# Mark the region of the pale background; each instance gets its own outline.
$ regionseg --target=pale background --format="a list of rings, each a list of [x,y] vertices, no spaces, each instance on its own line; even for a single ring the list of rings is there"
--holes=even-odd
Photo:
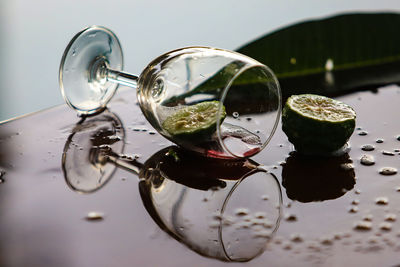
[[[229,49],[234,49],[262,35],[288,25],[308,19],[330,16],[339,13],[388,11],[393,12],[400,12],[400,1],[396,0],[268,0],[229,0],[224,1],[214,0],[191,1],[185,0],[140,0],[130,1],[114,0],[110,1],[98,0],[59,0],[0,0],[0,121],[64,103],[58,85],[58,69],[63,50],[75,33],[90,25],[102,25],[111,29],[118,35],[124,51],[126,71],[137,74],[154,58],[163,53],[176,48],[192,45],[212,46]]]

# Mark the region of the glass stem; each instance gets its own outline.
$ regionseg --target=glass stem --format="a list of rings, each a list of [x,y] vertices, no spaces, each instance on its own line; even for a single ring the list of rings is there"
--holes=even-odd
[[[138,76],[133,75],[128,73],[117,71],[110,69],[107,68],[106,71],[106,75],[107,81],[115,82],[116,83],[130,87],[135,88],[136,90],[137,86]]]
[[[113,163],[117,166],[122,168],[126,170],[134,173],[137,175],[139,175],[140,170],[143,168],[143,164],[135,160],[121,159],[120,156],[116,155],[108,155],[108,160]]]

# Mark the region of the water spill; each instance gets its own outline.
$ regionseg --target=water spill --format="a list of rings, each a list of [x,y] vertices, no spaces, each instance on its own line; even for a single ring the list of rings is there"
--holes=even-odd
[[[364,145],[360,148],[364,151],[372,151],[376,148],[374,146],[369,144],[366,144]]]
[[[397,173],[397,169],[392,167],[383,167],[385,168],[381,168],[379,172],[380,174],[385,175],[395,175]]]
[[[375,164],[375,160],[373,156],[371,155],[364,155],[360,158],[360,162],[362,165],[369,166],[373,165]]]
[[[87,219],[85,220],[92,221],[99,221],[104,219],[104,214],[102,212],[92,211],[88,213],[85,218]]]

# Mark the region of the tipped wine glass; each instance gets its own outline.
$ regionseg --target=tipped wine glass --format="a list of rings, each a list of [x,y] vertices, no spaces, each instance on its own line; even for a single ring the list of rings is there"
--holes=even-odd
[[[274,74],[268,67],[249,57],[232,51],[208,47],[187,47],[168,52],[153,60],[138,76],[123,72],[123,54],[119,40],[111,30],[100,26],[92,26],[81,31],[70,41],[62,57],[59,73],[59,81],[63,97],[67,103],[81,115],[89,115],[101,112],[115,93],[119,85],[129,86],[137,90],[137,99],[144,116],[159,133],[171,141],[187,149],[200,153],[209,157],[232,158],[250,157],[258,153],[266,146],[276,129],[280,117],[281,107],[281,94],[279,84]]]

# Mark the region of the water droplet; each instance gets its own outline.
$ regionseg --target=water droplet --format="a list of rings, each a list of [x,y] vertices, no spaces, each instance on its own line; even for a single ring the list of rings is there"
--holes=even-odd
[[[291,241],[294,242],[299,243],[304,241],[304,239],[302,235],[297,233],[296,234],[292,234],[290,238]]]
[[[238,117],[239,119],[239,113],[237,112],[233,112],[232,114],[233,118],[237,119]]]
[[[333,238],[336,240],[341,240],[342,239],[342,235],[344,234],[340,233],[337,233],[335,234],[334,234]]]
[[[354,229],[357,230],[364,231],[368,231],[372,229],[372,223],[367,221],[359,221],[354,224]]]
[[[392,228],[392,224],[387,222],[384,222],[380,224],[379,227],[381,230],[386,231],[390,231]]]
[[[385,221],[392,222],[396,221],[396,215],[391,213],[392,214],[387,214],[385,217]]]
[[[374,157],[371,155],[363,155],[360,160],[360,162],[362,165],[369,166],[374,165],[375,163]]]
[[[379,197],[375,199],[375,203],[378,205],[386,205],[390,202],[389,201],[387,197]]]
[[[358,199],[354,199],[351,203],[353,205],[358,205],[359,204],[359,200]]]
[[[360,136],[364,136],[368,135],[368,132],[366,131],[361,131],[357,134]]]
[[[367,242],[371,244],[375,244],[379,241],[378,240],[375,236],[372,236],[368,238]]]
[[[264,212],[256,212],[254,215],[255,218],[260,219],[266,218],[267,214]]]
[[[155,135],[156,133],[157,132],[151,131],[147,132],[151,135]]]
[[[395,156],[395,153],[394,152],[386,151],[382,151],[382,154],[385,155],[391,156]]]
[[[400,134],[399,137],[398,135],[396,139],[399,141],[400,141]]]
[[[237,229],[247,229],[251,227],[252,223],[248,221],[242,221],[244,222],[237,223]]]
[[[212,228],[219,228],[221,224],[219,221],[214,221],[216,220],[212,221],[209,223],[209,227]]]
[[[357,189],[353,192],[356,192],[354,193],[358,195],[361,194],[361,190],[359,189]]]
[[[222,220],[222,215],[219,213],[215,213],[212,215],[212,219],[215,220],[219,221]]]
[[[104,214],[100,212],[92,211],[88,213],[86,217],[86,220],[91,221],[96,221],[103,220],[104,218]]]
[[[368,222],[372,221],[373,217],[373,215],[372,214],[368,214],[364,216],[363,219],[365,221],[370,221]]]
[[[261,196],[262,200],[268,200],[269,198],[269,196],[265,194],[266,195],[263,195]]]
[[[376,140],[376,143],[383,143],[384,141],[384,140],[379,138],[379,139]]]
[[[379,173],[383,175],[393,175],[397,173],[397,169],[392,167],[385,167],[381,169],[380,169]]]
[[[364,145],[360,148],[364,151],[372,151],[376,148],[374,146],[369,144],[366,144]]]
[[[357,213],[358,211],[358,207],[352,206],[354,207],[350,207],[349,212],[352,213]]]
[[[253,119],[251,117],[247,117],[246,119],[247,121],[251,121]]]
[[[5,182],[4,177],[4,175],[7,173],[4,171],[0,170],[0,184],[4,183]]]
[[[400,186],[398,186],[397,188],[396,186],[396,191],[399,192],[400,192]]]
[[[229,226],[234,224],[235,222],[234,218],[229,216],[225,217],[222,219],[222,224],[225,226]]]
[[[288,214],[285,216],[285,220],[289,222],[292,222],[297,221],[297,216],[293,214]]]
[[[323,237],[322,239],[321,237],[320,243],[323,245],[332,245],[333,243],[333,239],[330,237]]]
[[[271,232],[267,230],[260,230],[262,231],[257,231],[254,236],[256,238],[270,238],[271,236]]]
[[[354,169],[354,168],[353,164],[349,163],[344,163],[340,165],[341,169],[343,169],[345,171],[350,171]]]
[[[290,243],[287,243],[283,244],[283,249],[287,250],[291,250],[292,249],[292,245]]]
[[[238,216],[244,216],[248,215],[249,211],[248,209],[244,208],[239,208],[235,210],[235,215]]]

